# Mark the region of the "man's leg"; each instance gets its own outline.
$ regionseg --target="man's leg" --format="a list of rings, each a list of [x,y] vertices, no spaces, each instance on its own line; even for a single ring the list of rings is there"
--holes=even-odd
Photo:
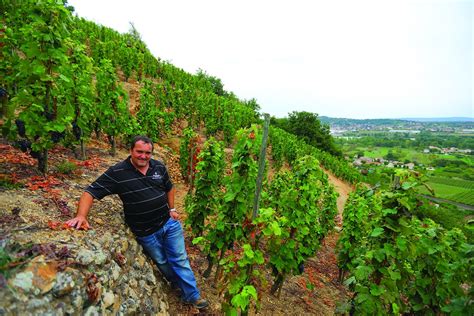
[[[144,250],[152,259],[165,277],[171,284],[179,286],[178,279],[175,273],[168,262],[163,244],[163,237],[162,239],[163,232],[163,228],[151,235],[143,237],[137,237],[138,243],[142,246]]]
[[[200,293],[197,287],[196,280],[188,259],[185,247],[183,232],[180,222],[177,221],[170,218],[163,228],[164,230],[164,240],[163,245],[169,264],[177,277],[177,281],[183,293],[183,300],[186,302],[194,302],[200,298]]]

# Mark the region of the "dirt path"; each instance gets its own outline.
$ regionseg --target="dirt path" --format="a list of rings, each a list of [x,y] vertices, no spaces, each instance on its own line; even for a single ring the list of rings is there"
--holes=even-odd
[[[337,207],[340,215],[342,215],[343,210],[349,194],[355,189],[352,186],[336,177],[331,173],[329,171],[325,170],[325,171],[328,176],[330,182],[334,185],[336,190],[339,194],[339,196],[337,200]]]

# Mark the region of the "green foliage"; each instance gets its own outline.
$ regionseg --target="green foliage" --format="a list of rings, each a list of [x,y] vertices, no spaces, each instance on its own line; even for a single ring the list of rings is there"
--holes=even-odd
[[[140,90],[140,108],[136,115],[137,121],[142,130],[146,131],[146,134],[150,136],[154,141],[158,140],[160,135],[165,135],[170,129],[175,115],[171,112],[167,112],[165,107],[160,101],[160,86],[154,84],[150,79],[145,79],[143,82],[143,86]]]
[[[470,149],[474,148],[474,138],[467,135],[463,135],[452,133],[440,133],[424,130],[417,134],[409,133],[395,133],[384,130],[366,131],[368,130],[359,130],[356,132],[345,133],[346,136],[356,136],[353,138],[338,138],[338,143],[342,143],[346,145],[351,144],[356,144],[362,147],[377,147],[400,148],[415,148],[419,151],[426,149],[430,146],[441,148],[446,148],[455,147],[461,149]],[[398,126],[410,123],[401,121],[397,122],[393,121],[392,125],[388,122],[384,123],[388,126]],[[446,126],[451,129],[457,125],[454,123],[450,126]],[[439,151],[435,149],[431,149],[431,154]],[[354,126],[349,126],[345,129],[352,129]],[[361,122],[357,124],[373,124]],[[425,125],[425,130],[430,127]],[[433,126],[433,128],[439,128],[439,126]],[[465,128],[469,128],[468,124]]]
[[[62,174],[70,174],[76,170],[77,169],[77,165],[75,163],[65,160],[56,165],[56,171]]]
[[[235,241],[240,239],[244,235],[243,228],[236,224],[250,220],[257,173],[257,160],[256,156],[259,150],[258,146],[260,145],[258,141],[259,137],[254,136],[258,132],[255,126],[251,130],[240,130],[237,136],[237,143],[235,147],[231,165],[232,173],[223,179],[224,189],[225,193],[222,197],[221,206],[215,222],[209,229],[209,234],[205,237],[220,250],[224,249]],[[209,254],[213,256],[216,254]]]
[[[472,245],[467,244],[464,236],[459,229],[446,230],[430,219],[419,219],[418,214],[426,214],[425,208],[431,207],[418,198],[414,189],[417,180],[408,174],[400,174],[391,190],[376,191],[360,189],[351,196],[344,211],[344,223],[342,235],[338,243],[340,268],[348,269],[351,273],[346,282],[355,293],[353,300],[355,313],[360,314],[440,313],[445,312],[466,313],[473,308],[461,285],[467,282],[472,287],[469,267],[472,263],[472,258],[467,254],[472,253]]]
[[[460,229],[464,234],[467,238],[467,240],[474,240],[474,230],[470,229],[469,224],[469,220],[474,214],[474,212],[456,207],[456,206],[445,203],[434,204],[434,203],[428,201],[431,207],[425,208],[423,213],[418,215],[420,219],[429,218],[442,226],[448,230],[456,228]]]
[[[47,152],[59,139],[73,118],[71,106],[67,103],[61,104],[64,87],[70,86],[71,80],[67,75],[70,66],[68,61],[68,42],[70,35],[71,21],[71,14],[61,3],[53,0],[41,1],[43,2],[26,1],[21,4],[10,4],[2,10],[5,14],[6,37],[5,44],[2,48],[2,56],[6,57],[7,73],[15,74],[15,78],[7,78],[7,87],[15,85],[18,92],[11,98],[11,104],[15,109],[19,119],[24,122],[25,132],[20,136],[26,138],[31,144],[31,149],[38,161],[40,171],[47,172]],[[15,125],[10,125],[12,129]]]
[[[80,43],[71,40],[69,44],[70,48],[69,52],[70,66],[68,75],[71,79],[71,84],[65,92],[63,96],[64,102],[72,105],[74,114],[71,126],[68,126],[68,134],[66,138],[65,143],[71,147],[79,143],[81,144],[81,153],[80,157],[84,159],[86,158],[84,142],[91,137],[92,127],[92,123],[94,119],[94,100],[95,88],[92,81],[93,68],[92,59],[86,55],[86,46]],[[72,34],[77,34],[77,28]]]
[[[279,127],[297,136],[309,144],[323,151],[327,151],[333,155],[340,156],[342,155],[341,151],[336,147],[333,139],[330,133],[329,125],[325,124],[321,124],[317,114],[303,111],[303,112],[294,111],[289,114],[287,119],[282,119],[276,122],[280,123]]]
[[[23,186],[21,183],[16,182],[14,178],[11,177],[6,175],[2,175],[1,177],[0,175],[0,188],[8,190],[11,189],[15,189],[19,188]]]
[[[219,78],[212,76],[208,74],[203,70],[199,69],[196,76],[198,80],[202,81],[203,82],[218,96],[224,96],[228,94],[224,89],[222,82]]]
[[[211,137],[204,145],[202,150],[199,154],[198,159],[199,161],[196,166],[195,192],[188,195],[186,201],[186,208],[188,215],[185,223],[192,229],[194,236],[201,236],[205,227],[205,220],[210,216],[215,216],[220,206],[220,202],[222,199],[222,192],[221,187],[224,169],[224,158],[223,144],[217,141]]]
[[[257,221],[252,219],[252,204],[257,175],[257,157],[261,140],[261,132],[255,125],[250,128],[241,130],[237,134],[237,139],[231,164],[232,173],[223,179],[224,191],[216,196],[221,200],[216,204],[221,206],[205,227],[204,237],[200,239],[205,251],[212,260],[217,263],[216,279],[221,279],[221,272],[225,271],[223,284],[227,284],[225,295],[227,303],[222,307],[229,311],[239,309],[246,311],[251,298],[257,299],[252,290],[253,268],[255,264],[260,265],[264,263],[263,254],[258,248],[256,229]],[[200,182],[215,182],[199,171]],[[229,252],[229,248],[244,249],[242,251]],[[196,188],[196,196],[205,197],[205,194],[198,193]],[[209,203],[209,201],[195,201],[201,204]],[[203,153],[203,159],[208,155]]]
[[[311,156],[304,156],[297,161],[291,172],[286,171],[278,173],[270,186],[265,203],[269,207],[273,208],[277,214],[286,219],[281,222],[280,233],[275,234],[275,238],[269,240],[268,247],[268,252],[270,256],[270,263],[273,269],[277,282],[282,282],[287,274],[299,274],[299,268],[306,259],[314,255],[320,246],[322,240],[334,226],[334,218],[337,212],[336,201],[337,194],[328,181],[326,174],[320,169],[318,160]]]
[[[351,166],[348,162],[341,158],[332,155],[324,151],[322,151],[308,144],[294,135],[279,128],[271,127],[270,130],[270,143],[272,147],[272,156],[276,169],[279,169],[285,160],[287,161],[289,165],[293,165],[298,158],[307,155],[311,155],[318,159],[325,168],[330,170],[334,175],[353,183],[357,182],[360,178],[360,174],[358,170]]]
[[[4,75],[0,77],[0,86],[7,91],[7,99],[2,89],[2,117],[6,116],[2,128],[3,135],[15,140],[18,132],[26,150],[37,158],[44,173],[47,168],[47,150],[59,142],[74,149],[75,145],[81,144],[81,157],[85,158],[85,143],[94,131],[98,138],[104,132],[109,139],[114,154],[117,140],[126,139],[135,134],[147,134],[156,140],[170,132],[172,122],[185,119],[191,128],[200,128],[204,121],[207,135],[219,135],[229,144],[233,141],[236,131],[258,121],[258,105],[255,100],[241,101],[233,94],[225,91],[220,80],[201,71],[196,75],[192,75],[166,62],[162,62],[151,54],[133,24],[128,34],[121,34],[109,28],[72,16],[72,8],[60,1],[48,0],[38,2],[26,0],[7,2],[2,6],[2,44],[0,48],[0,69]],[[140,104],[136,118],[130,114],[127,94],[118,81],[122,73],[126,81],[136,79],[142,88],[140,92]],[[14,121],[20,121],[21,129]]]
[[[198,156],[200,152],[200,138],[198,134],[194,132],[191,128],[186,128],[183,132],[183,136],[180,140],[180,166],[182,177],[190,183],[194,182],[195,171],[196,173],[196,167],[198,160]]]
[[[336,211],[336,193],[315,158],[310,156],[302,157],[295,161],[292,172],[282,172],[272,183],[272,193],[264,192],[266,208],[260,209],[259,214],[256,218],[252,218],[252,205],[257,173],[257,156],[260,150],[261,132],[255,126],[248,129],[239,131],[231,164],[231,174],[223,179],[224,190],[217,189],[218,177],[211,167],[207,161],[214,161],[218,157],[207,154],[207,148],[199,155],[204,159],[199,162],[196,184],[196,192],[192,200],[193,212],[200,211],[191,217],[207,216],[208,221],[199,218],[197,228],[205,221],[202,237],[196,238],[195,242],[204,246],[204,250],[218,265],[216,272],[216,280],[223,284],[226,301],[222,308],[228,313],[246,313],[251,303],[258,305],[263,279],[262,269],[269,265],[273,267],[277,279],[291,273],[298,273],[301,263],[316,252],[324,236],[333,228]],[[210,201],[209,195],[213,195],[219,202]],[[211,208],[213,213],[204,214],[207,208]],[[271,256],[263,256],[267,252]],[[212,180],[210,175],[216,175]]]

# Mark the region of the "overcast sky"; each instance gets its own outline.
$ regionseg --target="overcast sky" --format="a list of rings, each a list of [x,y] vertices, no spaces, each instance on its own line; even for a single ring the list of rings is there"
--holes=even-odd
[[[474,0],[340,1],[335,0],[317,1],[241,0],[237,1],[215,0],[127,0],[68,0],[80,16],[122,32],[127,32],[132,22],[153,54],[193,74],[200,68],[223,81],[225,90],[234,92],[241,100],[255,98],[264,112],[282,118],[292,111],[306,111],[333,117],[366,118],[449,117],[474,117],[473,93],[473,28]]]

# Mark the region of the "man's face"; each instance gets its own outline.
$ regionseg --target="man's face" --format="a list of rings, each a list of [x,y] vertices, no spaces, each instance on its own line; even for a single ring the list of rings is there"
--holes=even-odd
[[[138,141],[133,148],[130,152],[131,156],[131,160],[134,166],[138,168],[144,167],[148,165],[150,159],[152,154],[152,145],[148,143],[144,143],[143,141]]]

